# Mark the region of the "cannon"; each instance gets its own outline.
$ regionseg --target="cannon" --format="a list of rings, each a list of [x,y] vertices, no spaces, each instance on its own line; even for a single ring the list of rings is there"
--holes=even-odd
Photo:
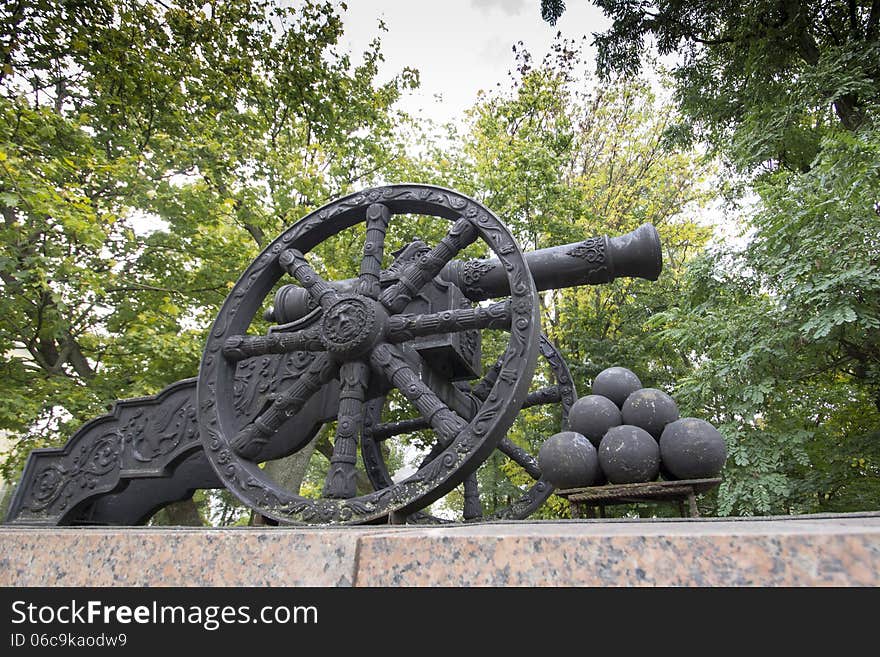
[[[560,405],[560,423],[577,396],[566,361],[540,331],[538,291],[606,282],[625,276],[656,280],[662,268],[659,238],[650,224],[620,237],[599,237],[524,254],[501,220],[479,202],[452,190],[416,183],[373,188],[335,200],[298,221],[267,246],[234,284],[209,332],[197,378],[176,383],[155,397],[120,401],[111,413],[87,424],[60,449],[35,450],[29,457],[5,521],[20,524],[138,524],[164,504],[190,496],[195,488],[224,487],[262,517],[281,523],[357,523],[438,521],[423,510],[463,483],[465,521],[481,518],[476,471],[496,449],[517,463],[534,483],[495,517],[524,518],[552,494],[552,486],[542,479],[534,457],[506,437],[522,408],[542,404]],[[327,477],[319,496],[307,497],[276,484],[260,464],[300,451],[329,423],[334,430]],[[322,241],[364,223],[363,249],[355,277],[333,282],[320,276],[308,253]],[[412,238],[385,263],[385,242],[395,217],[412,213],[447,223],[446,235],[432,246]],[[430,443],[411,473],[395,479],[386,464],[382,443],[413,430],[426,432]],[[546,360],[554,382],[530,391],[539,356]],[[412,407],[415,417],[387,421],[382,414],[392,405]],[[491,257],[461,259],[461,251],[480,241]],[[358,454],[372,490],[358,489]],[[492,354],[485,350],[484,332],[492,332]],[[272,323],[267,331],[254,331],[264,320]]]

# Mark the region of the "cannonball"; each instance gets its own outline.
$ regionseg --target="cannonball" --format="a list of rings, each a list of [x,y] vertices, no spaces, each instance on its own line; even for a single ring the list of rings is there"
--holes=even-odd
[[[647,431],[632,425],[621,425],[608,430],[602,440],[598,452],[598,459],[601,469],[611,484],[639,483],[653,481],[658,477],[660,458],[660,452],[657,442]]]
[[[538,453],[538,465],[544,477],[557,488],[578,488],[592,485],[598,471],[598,462],[596,450],[592,443],[582,434],[572,431],[565,431],[553,435],[544,442]]]
[[[592,385],[592,394],[600,395],[610,399],[620,408],[631,394],[642,387],[640,380],[631,370],[621,367],[610,367],[599,373],[595,378]]]
[[[587,437],[594,446],[598,448],[602,438],[609,428],[622,424],[622,417],[619,409],[615,403],[606,397],[599,395],[589,395],[580,398],[571,407],[568,417],[568,428]]]
[[[671,397],[663,391],[653,388],[643,388],[632,393],[626,400],[622,408],[622,415],[623,423],[640,427],[649,433],[658,441],[666,425],[679,419],[680,415],[677,406]]]
[[[677,420],[667,425],[662,433],[659,443],[661,458],[665,468],[675,477],[681,479],[695,479],[716,477],[721,471],[727,458],[727,450],[724,438],[710,423],[700,419],[687,417]]]

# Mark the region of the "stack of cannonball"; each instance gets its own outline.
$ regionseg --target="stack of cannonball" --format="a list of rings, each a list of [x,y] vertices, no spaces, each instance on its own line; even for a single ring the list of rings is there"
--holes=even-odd
[[[545,478],[560,489],[600,485],[651,482],[661,475],[665,480],[710,478],[720,474],[727,457],[725,441],[719,432],[709,423],[696,418],[680,418],[676,403],[669,395],[655,388],[644,388],[636,375],[627,368],[612,367],[602,371],[593,381],[592,394],[581,398],[571,407],[568,418],[569,430],[551,436],[539,450],[538,463]]]

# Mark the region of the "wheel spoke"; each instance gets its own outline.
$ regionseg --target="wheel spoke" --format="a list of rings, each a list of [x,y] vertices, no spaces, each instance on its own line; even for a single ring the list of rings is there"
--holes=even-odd
[[[529,393],[522,407],[527,408],[542,405],[557,404],[562,401],[562,394],[558,385],[551,385]]]
[[[322,351],[326,348],[321,340],[319,327],[315,326],[290,333],[277,333],[261,336],[238,335],[227,338],[222,350],[223,354],[229,362],[237,362],[248,358],[270,354],[279,354],[297,351]]]
[[[406,266],[401,273],[398,281],[384,290],[378,298],[391,313],[399,313],[422,288],[425,284],[437,275],[445,265],[463,249],[476,240],[478,236],[476,229],[469,219],[459,219],[437,246],[417,261]]]
[[[404,419],[400,421],[377,424],[372,431],[373,440],[380,441],[400,434],[407,433],[429,428],[429,424],[424,417]],[[541,472],[535,458],[522,448],[516,445],[505,436],[497,447],[500,451],[523,468],[531,477],[537,481],[541,479]],[[560,394],[557,386],[548,386],[530,394],[522,408],[543,404],[558,403],[560,399]],[[430,451],[421,462],[420,468],[429,463],[441,453],[444,447],[438,443]],[[489,389],[494,379],[491,375],[497,368],[493,368],[482,382],[490,380]],[[485,394],[477,397],[485,399]],[[466,487],[466,505],[468,491]]]
[[[330,305],[339,297],[335,289],[326,282],[309,264],[302,253],[295,249],[288,249],[281,253],[278,260],[280,266],[292,276],[298,280],[316,302],[326,309]]]
[[[386,440],[404,433],[410,433],[432,427],[424,417],[414,417],[394,422],[382,422],[373,429],[373,440]],[[530,393],[522,407],[529,408],[546,404],[558,404],[560,399],[559,390],[556,386],[549,386]]]
[[[340,367],[340,384],[339,407],[337,418],[337,432],[329,468],[324,487],[324,496],[329,498],[350,499],[356,495],[356,477],[357,445],[363,426],[363,406],[365,392],[369,382],[370,367],[361,361],[350,361]]]
[[[365,402],[363,406],[363,427],[361,433],[361,454],[365,470],[368,478],[376,490],[387,487],[392,484],[392,480],[387,468],[380,443],[374,435],[374,428],[378,426],[382,411],[387,398],[383,395]]]
[[[371,365],[407,398],[417,409],[435,431],[443,448],[447,447],[466,426],[467,422],[445,404],[418,376],[395,346],[383,342],[374,348],[370,358]]]
[[[417,418],[412,418],[394,422],[376,424],[372,432],[372,438],[377,441],[382,441],[394,436],[402,434],[430,428],[429,424],[425,418],[421,417]]]
[[[441,454],[445,448],[445,447],[442,441],[437,441],[432,447],[427,454],[419,464],[418,469],[422,468],[431,462]]]
[[[528,394],[522,408],[527,408],[535,406],[560,403],[562,400],[562,393],[558,385],[551,385],[539,389]],[[471,393],[480,400],[485,400],[497,380],[501,367],[500,360],[489,370],[482,380],[473,386]]]
[[[476,472],[472,472],[464,481],[464,497],[463,516],[465,520],[474,520],[482,516],[482,505],[480,499],[479,489]]]
[[[535,479],[540,479],[541,474],[536,461],[528,452],[518,446],[505,436],[499,444],[498,449],[521,466]],[[446,400],[455,408],[462,407],[468,403],[468,395],[464,392],[452,387],[449,392],[454,395],[453,399]],[[532,406],[542,403],[550,403],[545,400],[549,397],[544,393],[549,389],[545,388],[534,394]],[[463,417],[470,418],[473,414],[463,413]],[[485,396],[478,399],[485,400]],[[472,390],[470,395],[475,396]],[[491,370],[487,377],[491,375]]]
[[[290,386],[284,391],[276,395],[271,404],[256,418],[235,435],[231,442],[232,450],[244,458],[254,459],[278,428],[290,417],[299,412],[316,391],[336,375],[339,366],[326,354],[319,354],[305,372]]]
[[[372,438],[377,441],[382,441],[397,435],[413,432],[430,428],[429,422],[422,417],[410,418],[398,421],[377,424],[372,431]],[[559,403],[561,396],[557,386],[549,386],[529,394],[522,408],[526,408],[538,405]],[[488,394],[488,389],[483,396],[477,394],[477,389],[475,386],[473,394],[483,401]]]
[[[366,235],[357,286],[358,293],[369,297],[376,300],[381,292],[380,281],[386,232],[390,218],[390,210],[383,204],[373,204],[368,207],[366,213]]]
[[[471,393],[480,400],[485,401],[496,382],[503,366],[503,361],[500,356],[499,358],[480,381],[472,387]]]
[[[541,478],[541,472],[538,466],[536,459],[522,448],[516,445],[505,436],[499,444],[497,448],[503,453],[523,468],[531,477],[537,481]]]
[[[392,316],[388,321],[387,338],[390,343],[405,342],[419,336],[456,332],[477,329],[509,329],[511,322],[510,302],[499,302],[486,307],[479,307],[464,309],[455,309],[436,313],[420,314],[405,314]]]

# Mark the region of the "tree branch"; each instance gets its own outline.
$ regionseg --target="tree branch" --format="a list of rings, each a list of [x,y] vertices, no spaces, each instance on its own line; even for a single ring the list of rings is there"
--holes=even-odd
[[[68,335],[65,346],[68,351],[68,355],[67,359],[78,375],[87,381],[94,379],[96,373],[95,372],[83,354],[79,345],[71,335]]]
[[[860,36],[860,28],[858,18],[858,9],[856,0],[848,0],[850,31],[853,36],[858,39]]]
[[[14,9],[10,12],[12,16],[12,23],[6,27],[10,36],[10,42],[4,46],[5,53],[2,61],[3,65],[0,68],[0,84],[7,75],[6,70],[12,67],[13,55],[18,45],[19,40],[16,35],[15,31],[24,19],[24,2],[19,0],[16,4]]]
[[[873,0],[871,7],[869,16],[866,27],[866,40],[872,40],[876,37],[878,25],[880,22],[880,0]]]
[[[785,5],[786,10],[795,24],[798,50],[799,54],[804,61],[812,66],[816,66],[820,60],[821,52],[817,43],[810,31],[803,8],[797,0],[786,0]],[[863,118],[857,106],[857,99],[851,94],[846,94],[833,101],[835,112],[844,128],[850,131],[854,131],[861,125]]]
[[[263,230],[259,227],[255,225],[248,223],[244,223],[243,225],[245,229],[252,237],[255,241],[259,247],[263,248],[265,241],[265,234]]]

